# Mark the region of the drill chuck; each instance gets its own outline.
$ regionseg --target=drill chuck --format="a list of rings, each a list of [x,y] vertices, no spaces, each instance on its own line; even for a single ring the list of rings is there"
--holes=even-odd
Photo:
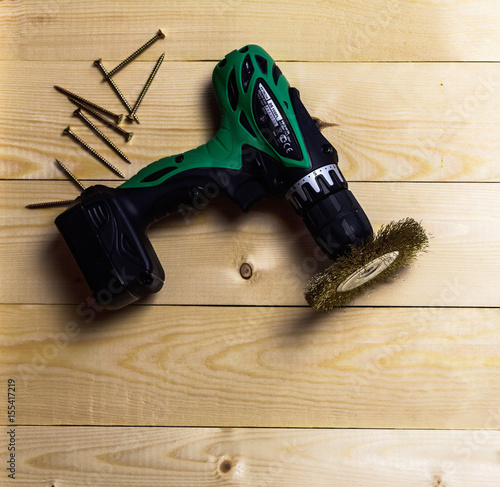
[[[303,220],[316,242],[327,256],[334,259],[343,254],[353,247],[362,245],[373,232],[371,225],[365,213],[351,191],[346,189],[330,194],[310,207],[303,215]]]
[[[294,184],[288,191],[285,196],[297,212],[301,216],[314,239],[325,254],[333,260],[354,246],[361,245],[373,232],[372,228],[367,216],[354,196],[347,188],[347,183],[336,164],[331,164],[321,167],[309,173]]]

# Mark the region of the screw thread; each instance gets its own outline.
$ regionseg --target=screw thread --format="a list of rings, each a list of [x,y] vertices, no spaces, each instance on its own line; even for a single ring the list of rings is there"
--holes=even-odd
[[[131,118],[135,117],[135,114],[144,97],[150,86],[164,59],[165,53],[163,53],[158,60],[155,66],[138,98],[131,113],[126,117]]]
[[[77,100],[70,97],[69,99],[73,104],[92,115],[93,117],[102,122],[107,126],[115,131],[124,137],[127,143],[133,136],[133,132],[129,132],[124,129],[107,118],[101,115],[101,114],[90,107],[82,103]]]
[[[124,178],[123,174],[92,147],[84,141],[69,128],[71,127],[67,127],[63,132],[63,135],[67,135],[77,142],[86,149],[99,160],[109,168],[121,177]]]
[[[87,189],[85,187],[73,174],[62,162],[57,159],[55,159],[56,162],[59,166],[82,190],[83,190]]]
[[[55,201],[36,203],[29,204],[25,206],[25,208],[32,209],[44,208],[60,206],[66,206],[74,202],[74,200],[63,200],[59,201]]]
[[[101,59],[97,59],[99,60],[94,61],[94,65],[97,66],[105,77],[104,80],[109,82],[110,85],[129,112],[129,115],[132,111],[132,108],[118,87],[113,79],[107,77],[108,73],[103,64]],[[137,117],[134,117],[134,120],[138,123],[140,123]]]
[[[91,120],[87,117],[83,113],[79,107],[78,109],[74,111],[74,115],[80,118],[85,123],[103,140],[123,159],[130,164],[131,162],[129,158],[104,134]]]
[[[119,64],[105,75],[106,79],[108,79],[138,56],[149,47],[158,40],[165,37],[165,35],[160,29],[155,36],[148,41]]]
[[[123,119],[123,114],[118,115],[113,112],[74,93],[59,86],[55,85],[54,88],[58,91],[64,94],[70,98],[77,100],[82,103],[95,109],[115,120],[118,125]]]

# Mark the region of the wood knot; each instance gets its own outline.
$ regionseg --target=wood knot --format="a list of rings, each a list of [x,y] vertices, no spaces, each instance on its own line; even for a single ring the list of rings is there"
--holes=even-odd
[[[433,480],[432,487],[446,487],[446,486],[441,477],[439,476],[435,476]]]
[[[217,459],[215,465],[216,469],[215,471],[216,477],[225,481],[233,480],[239,478],[243,476],[245,472],[245,465],[241,458],[233,457],[227,455],[223,455]]]
[[[219,470],[221,474],[227,474],[232,470],[233,466],[232,461],[229,459],[223,459],[219,464]]]
[[[251,265],[248,263],[243,263],[240,268],[240,274],[242,278],[247,280],[251,278],[253,274],[253,270]]]

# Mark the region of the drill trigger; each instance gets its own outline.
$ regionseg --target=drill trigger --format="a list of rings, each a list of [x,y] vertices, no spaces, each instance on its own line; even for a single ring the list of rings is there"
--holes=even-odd
[[[244,212],[248,212],[255,202],[261,198],[268,195],[264,188],[259,182],[254,179],[249,178],[249,179],[240,184],[234,192],[230,192],[228,187],[228,193],[238,204]]]

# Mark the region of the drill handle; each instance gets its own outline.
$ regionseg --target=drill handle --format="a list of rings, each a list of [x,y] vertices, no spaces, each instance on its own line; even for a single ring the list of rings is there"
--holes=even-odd
[[[214,184],[223,189],[246,211],[260,196],[281,197],[286,191],[286,184],[291,185],[312,167],[305,142],[301,134],[293,100],[298,98],[298,93],[292,89],[272,58],[259,46],[246,46],[229,54],[215,68],[213,74],[213,86],[221,116],[221,125],[215,137],[204,145],[184,153],[160,159],[146,167],[122,185],[119,189],[150,189],[150,196],[141,190],[147,205],[153,205],[157,210],[160,205],[152,203],[152,195],[160,199],[164,206],[163,215],[173,212],[177,206],[196,200],[196,190],[214,190]]]

